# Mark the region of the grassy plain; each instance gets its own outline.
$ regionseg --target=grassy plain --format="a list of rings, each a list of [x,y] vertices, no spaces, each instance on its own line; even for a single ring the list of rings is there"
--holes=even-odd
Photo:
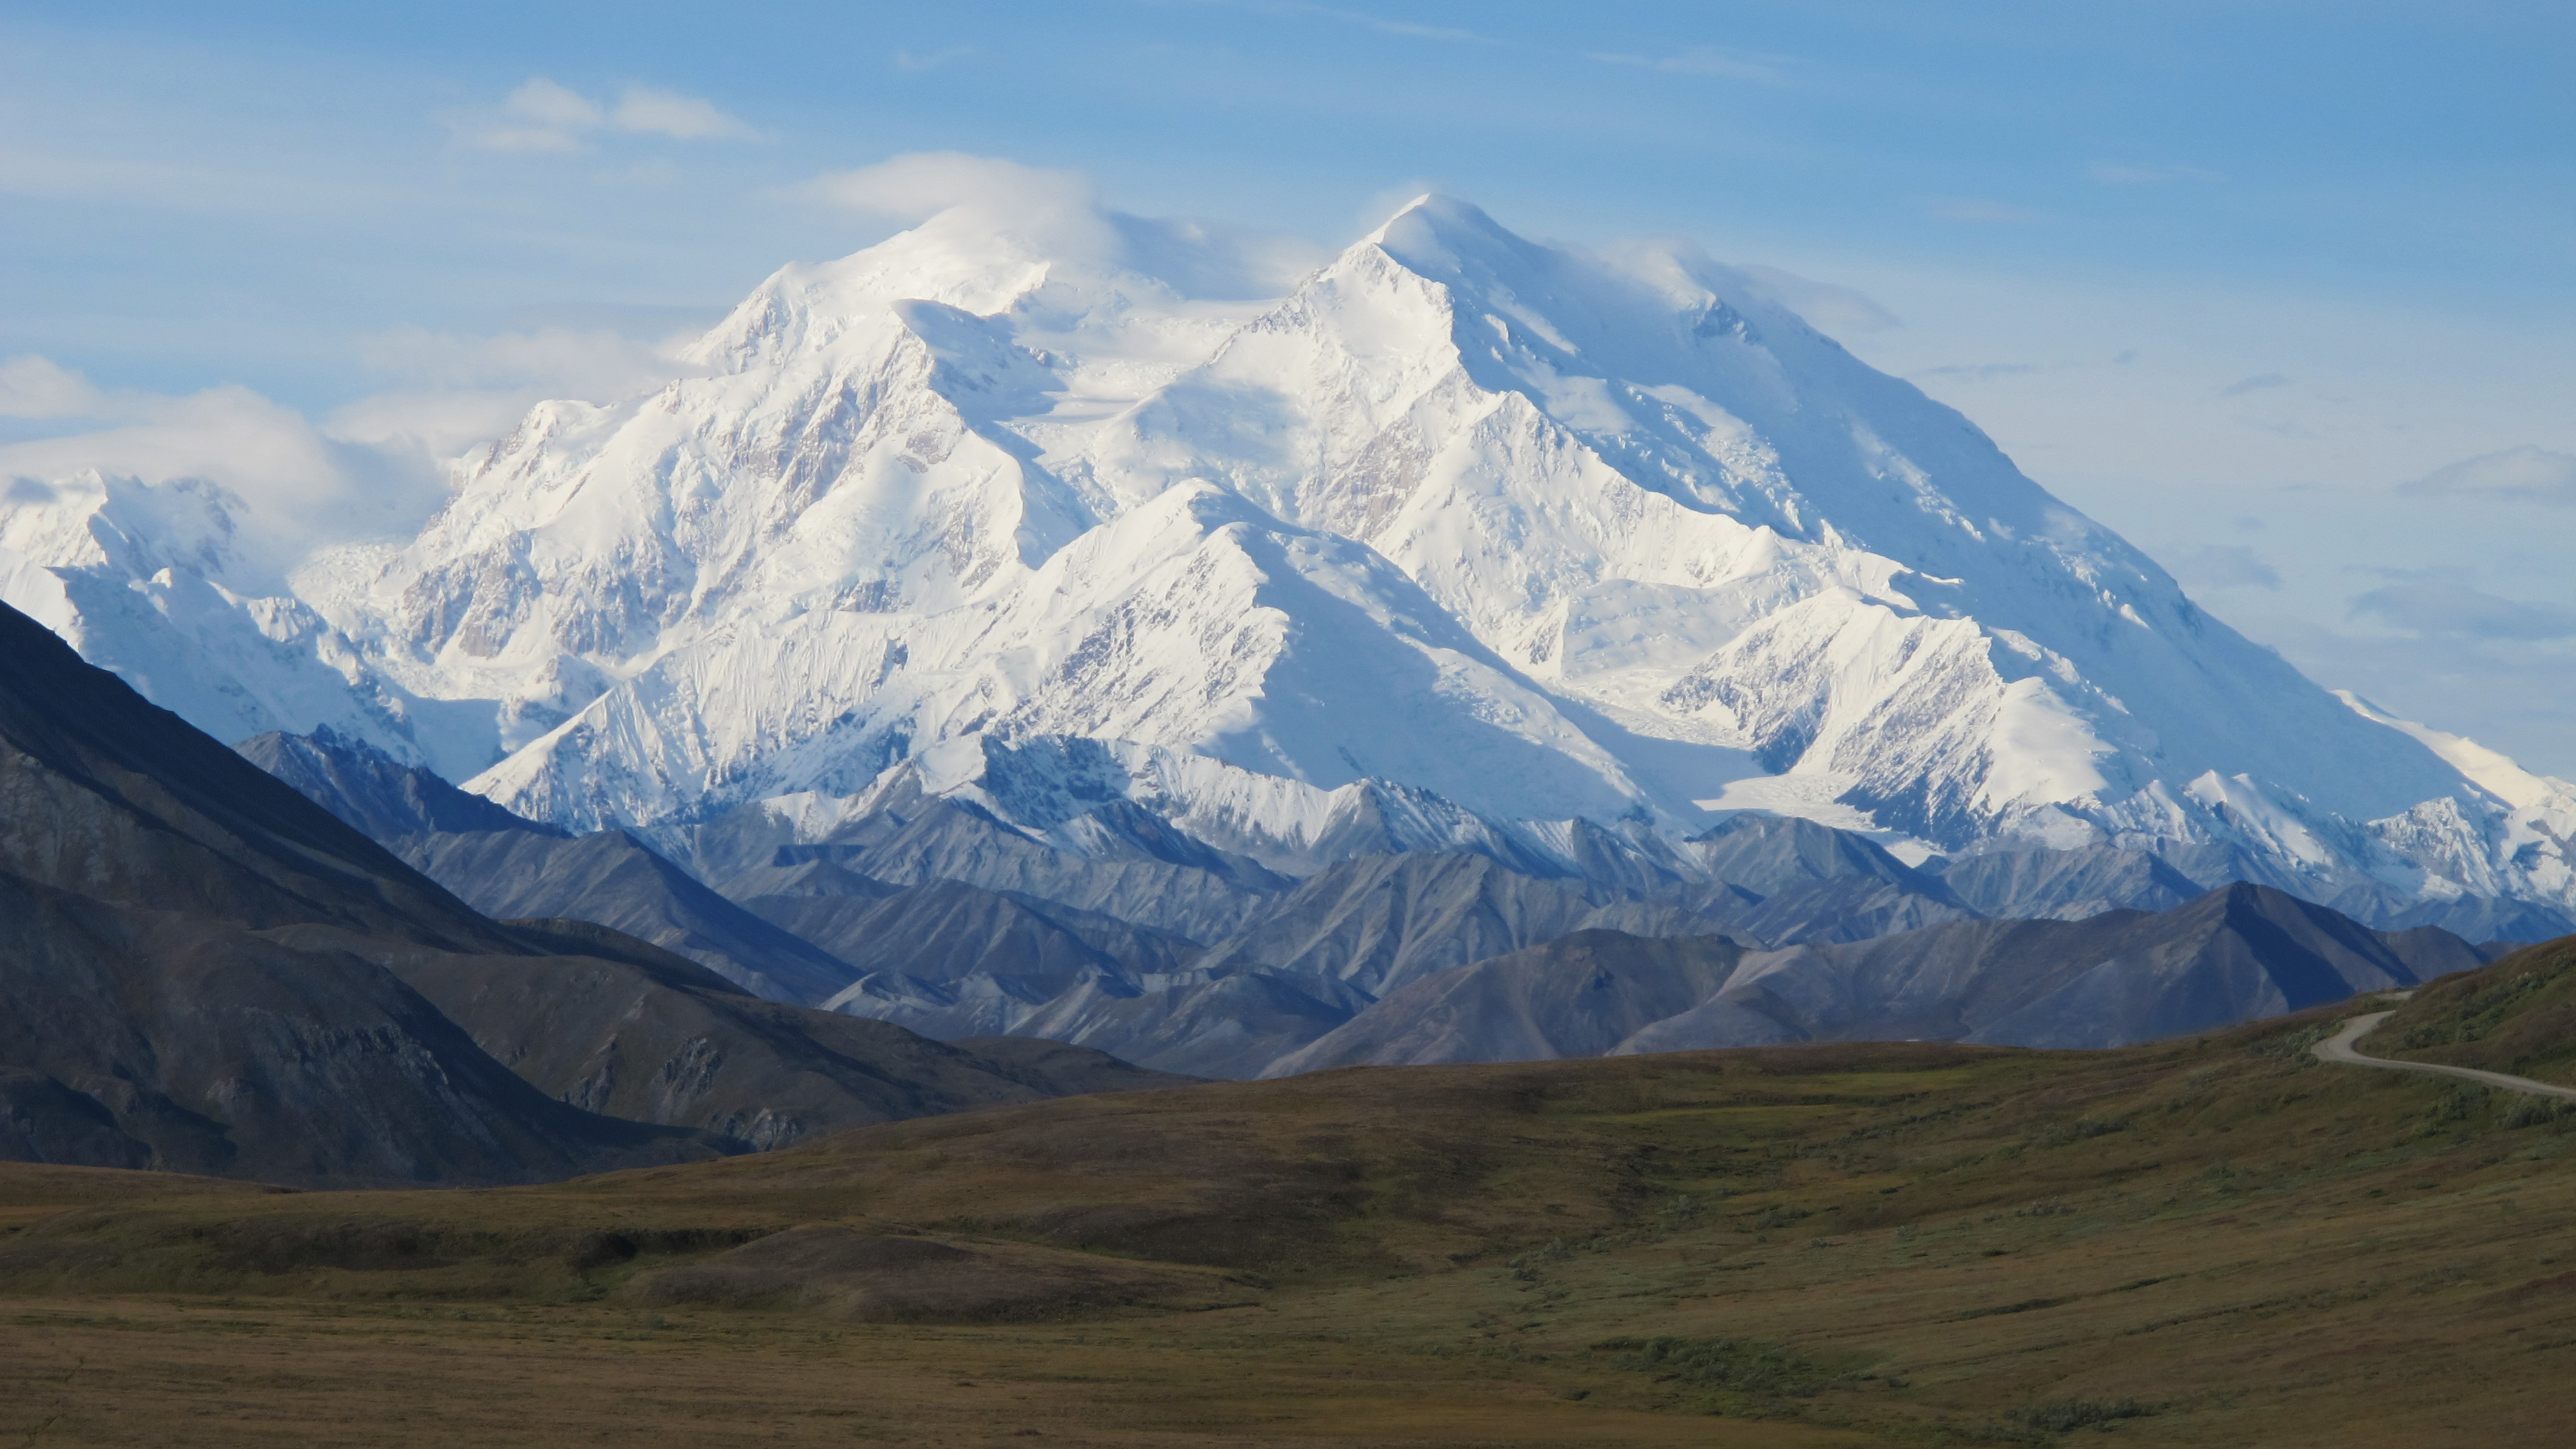
[[[763,1156],[494,1192],[283,1193],[203,1180],[28,1166],[0,1168],[0,1444],[687,1444],[1778,1445],[2056,1444],[2405,1446],[2555,1443],[2576,1415],[2576,1119],[2535,1119],[2432,1079],[2316,1064],[2305,1052],[2344,1010],[2169,1044],[2082,1055],[1913,1045],[1819,1047],[1488,1067],[1380,1069],[1044,1103],[878,1127]]]

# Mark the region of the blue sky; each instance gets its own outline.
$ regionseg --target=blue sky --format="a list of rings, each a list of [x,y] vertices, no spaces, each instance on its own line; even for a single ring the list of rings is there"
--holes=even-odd
[[[2576,152],[2576,10],[2561,3],[2158,3],[1324,4],[1166,0],[916,6],[119,4],[6,3],[0,22],[0,358],[0,465],[34,468],[85,455],[143,470],[361,471],[396,427],[452,443],[529,393],[613,390],[648,365],[651,343],[715,315],[781,262],[846,253],[880,232],[811,198],[812,178],[911,152],[957,150],[1086,173],[1114,205],[1340,245],[1400,196],[1431,186],[1469,197],[1524,233],[1586,242],[1667,233],[1851,290],[1818,319],[1865,357],[1965,409],[2041,481],[2158,553],[2209,606],[2330,683],[2576,777]]]

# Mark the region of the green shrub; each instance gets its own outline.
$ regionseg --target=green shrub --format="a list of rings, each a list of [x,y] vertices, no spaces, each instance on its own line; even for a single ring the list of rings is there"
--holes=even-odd
[[[2034,1145],[2043,1148],[2054,1148],[2130,1130],[2127,1121],[2104,1122],[2078,1118],[2070,1121],[2055,1122],[2042,1129],[2032,1140]]]
[[[1837,1376],[1779,1343],[1749,1339],[1658,1337],[1614,1339],[1592,1345],[1594,1351],[1614,1354],[1613,1362],[1622,1369],[1652,1374],[1658,1382],[1673,1382],[1696,1388],[1770,1397],[1812,1396]]]
[[[2343,1023],[2339,1020],[2316,1024],[2294,1031],[2283,1032],[2265,1037],[2250,1044],[2247,1048],[2248,1055],[2260,1058],[2291,1059],[2304,1066],[2315,1061],[2312,1050],[2314,1045],[2340,1030]]]
[[[2563,1099],[2522,1096],[2504,1119],[2504,1124],[2509,1130],[2552,1123],[2576,1114],[2576,1104]]]
[[[2430,1117],[2436,1124],[2461,1123],[2484,1117],[2489,1110],[2491,1095],[2489,1088],[2471,1083],[2452,1088],[2431,1108]]]
[[[2008,1417],[2032,1429],[2062,1433],[2082,1428],[2106,1425],[2121,1420],[2152,1416],[2160,1411],[2161,1406],[2143,1404],[2132,1397],[2113,1401],[2057,1400],[2008,1411]]]

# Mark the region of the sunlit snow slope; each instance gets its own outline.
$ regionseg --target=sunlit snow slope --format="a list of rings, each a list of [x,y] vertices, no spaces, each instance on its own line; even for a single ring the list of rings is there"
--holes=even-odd
[[[1167,814],[1313,809],[1314,794],[1374,778],[1432,792],[1484,817],[1694,826],[1715,811],[1761,807],[1909,836],[1951,852],[2010,840],[2220,843],[2320,880],[2575,903],[2564,791],[2501,791],[2410,731],[2349,706],[2203,612],[2145,555],[2037,487],[1963,417],[1854,359],[1741,274],[1676,248],[1604,259],[1531,244],[1458,201],[1424,198],[1281,297],[1259,298],[1181,230],[1093,213],[997,235],[956,212],[839,262],[780,271],[694,348],[686,377],[611,405],[550,402],[460,469],[458,495],[415,541],[325,554],[295,576],[297,623],[254,630],[284,662],[238,665],[257,711],[192,678],[155,694],[219,731],[360,724],[405,758],[475,759],[474,790],[566,826],[669,825],[791,792],[848,795],[947,740],[1094,737],[1155,762],[1151,798]],[[74,568],[52,526],[12,575],[11,600]],[[94,609],[59,603],[41,616],[110,656],[127,646]],[[141,558],[107,592],[170,590]],[[1181,799],[1197,778],[1224,782],[1222,805]],[[1302,794],[1244,789],[1256,777],[1299,782]],[[1234,821],[1285,840],[1303,825]]]

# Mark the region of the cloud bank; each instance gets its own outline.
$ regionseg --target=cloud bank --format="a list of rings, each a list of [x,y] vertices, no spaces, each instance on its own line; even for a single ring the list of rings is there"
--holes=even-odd
[[[797,189],[800,196],[882,223],[906,224],[939,235],[956,255],[976,256],[1014,247],[1070,265],[1130,271],[1162,281],[1185,297],[1247,299],[1281,295],[1323,256],[1304,241],[1181,220],[1143,217],[1107,208],[1087,175],[959,152],[904,154],[873,165],[816,177]]]
[[[2400,487],[2399,493],[2481,500],[2499,500],[2576,506],[2576,456],[2524,445],[2452,464]]]
[[[2460,583],[2436,580],[2416,580],[2387,585],[2360,595],[2351,604],[2355,616],[2369,616],[2407,632],[2491,640],[2532,642],[2576,638],[2576,608],[2505,599]]]

